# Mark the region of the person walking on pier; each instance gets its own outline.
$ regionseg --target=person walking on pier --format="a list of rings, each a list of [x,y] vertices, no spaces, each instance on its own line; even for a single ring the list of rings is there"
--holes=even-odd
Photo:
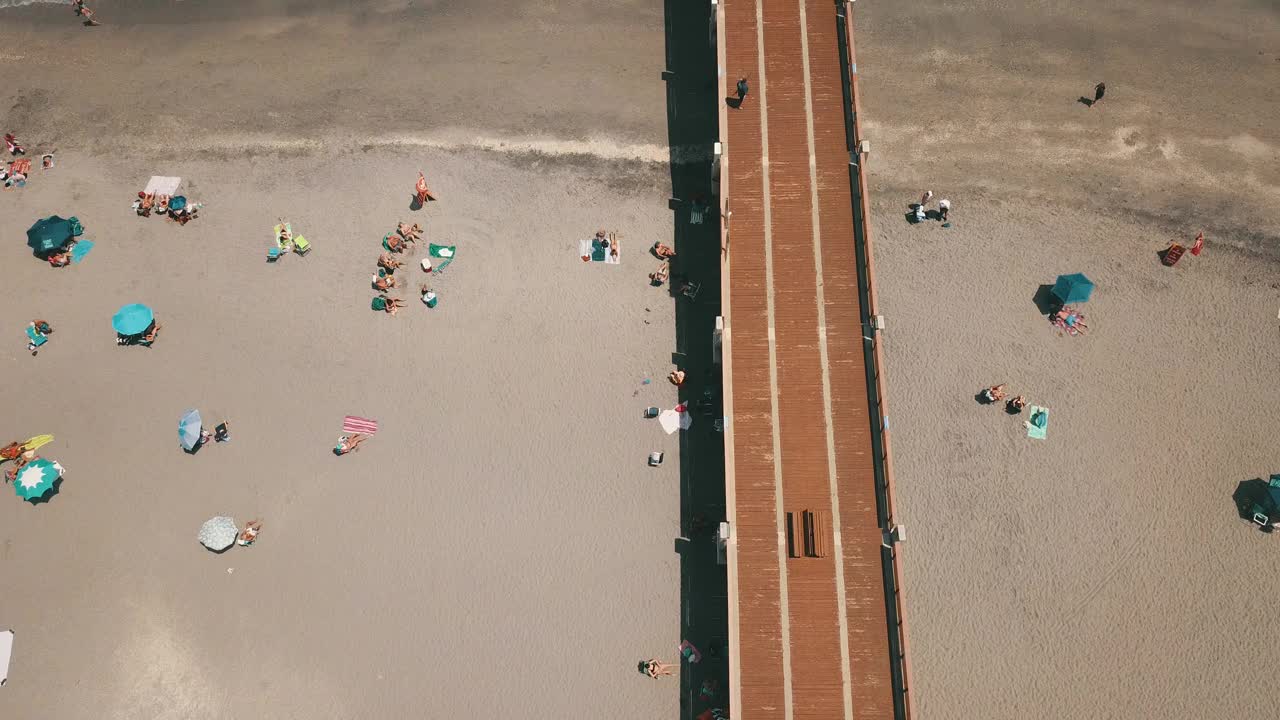
[[[740,105],[745,99],[749,92],[749,87],[747,79],[744,77],[738,80],[736,86],[736,92],[739,104]]]

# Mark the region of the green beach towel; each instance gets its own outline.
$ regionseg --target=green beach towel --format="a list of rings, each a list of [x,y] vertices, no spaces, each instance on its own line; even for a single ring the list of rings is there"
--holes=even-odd
[[[1030,406],[1030,420],[1025,423],[1027,430],[1027,436],[1034,439],[1046,439],[1049,409],[1039,406]]]
[[[429,244],[429,253],[431,257],[452,259],[454,257],[456,250],[456,246],[445,246],[433,244]]]

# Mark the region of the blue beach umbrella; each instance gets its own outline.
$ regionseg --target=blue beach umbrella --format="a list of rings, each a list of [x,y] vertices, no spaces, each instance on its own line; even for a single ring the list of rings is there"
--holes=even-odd
[[[186,196],[173,196],[170,200],[168,205],[169,209],[175,211],[184,209],[187,205],[188,202]]]
[[[1094,283],[1081,273],[1074,274],[1058,276],[1051,292],[1057,298],[1065,304],[1082,303],[1088,301],[1094,288]]]
[[[194,409],[186,411],[180,420],[178,429],[180,442],[185,451],[191,452],[199,443],[202,429],[202,420],[199,411]]]
[[[112,318],[113,327],[118,334],[126,336],[138,335],[147,330],[154,320],[153,311],[147,306],[137,303],[123,306]]]

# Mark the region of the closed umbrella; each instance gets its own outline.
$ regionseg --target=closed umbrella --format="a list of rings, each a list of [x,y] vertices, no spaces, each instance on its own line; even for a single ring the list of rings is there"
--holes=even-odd
[[[185,450],[190,451],[200,442],[202,427],[202,420],[199,411],[193,409],[186,412],[180,419],[178,431],[181,445]]]
[[[13,483],[16,494],[26,500],[31,500],[41,498],[49,492],[62,473],[62,468],[56,463],[43,458],[37,458],[26,465],[18,472]]]
[[[220,552],[233,545],[239,533],[239,529],[233,517],[219,516],[210,519],[203,524],[198,535],[199,542],[207,548],[215,552]]]
[[[28,245],[38,254],[45,255],[65,245],[73,237],[73,228],[68,220],[55,215],[39,220],[27,231]]]
[[[123,306],[112,318],[112,324],[117,333],[124,336],[132,336],[142,334],[154,321],[153,311],[147,306],[137,303]]]
[[[1058,276],[1051,292],[1057,298],[1064,304],[1082,303],[1088,301],[1094,288],[1094,283],[1081,273],[1074,274]]]

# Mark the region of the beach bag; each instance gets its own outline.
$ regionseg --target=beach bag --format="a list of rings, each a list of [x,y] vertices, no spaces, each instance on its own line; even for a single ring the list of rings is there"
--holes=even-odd
[[[70,217],[68,219],[73,237],[78,237],[82,235],[84,231],[81,222],[75,217]]]
[[[371,305],[372,310],[379,311],[385,311],[387,306],[387,300],[379,295],[378,297],[373,298]]]

